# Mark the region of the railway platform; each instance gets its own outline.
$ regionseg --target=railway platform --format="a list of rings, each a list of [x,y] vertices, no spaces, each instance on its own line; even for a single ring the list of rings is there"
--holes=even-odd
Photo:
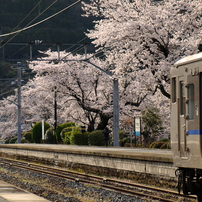
[[[49,165],[63,167],[71,169],[80,170],[84,170],[88,172],[95,173],[99,173],[104,175],[106,172],[111,173],[129,173],[134,172],[138,173],[147,174],[172,178],[175,178],[175,171],[176,169],[173,164],[172,154],[170,150],[151,149],[139,148],[103,147],[85,146],[66,145],[33,144],[0,144],[0,156],[5,157],[32,162],[37,162]]]
[[[46,199],[33,194],[29,192],[23,190],[14,186],[3,181],[0,181],[0,202],[49,202],[49,200],[46,200]]]

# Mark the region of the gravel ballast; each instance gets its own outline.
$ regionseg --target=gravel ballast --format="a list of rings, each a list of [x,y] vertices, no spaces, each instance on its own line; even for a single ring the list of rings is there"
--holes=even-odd
[[[98,185],[94,185],[81,183],[65,180],[60,178],[28,171],[19,169],[2,163],[0,166],[0,179],[6,182],[14,185],[35,194],[43,197],[53,202],[98,202],[102,201],[107,202],[144,202],[149,200],[127,195],[122,194],[111,190],[104,189]]]

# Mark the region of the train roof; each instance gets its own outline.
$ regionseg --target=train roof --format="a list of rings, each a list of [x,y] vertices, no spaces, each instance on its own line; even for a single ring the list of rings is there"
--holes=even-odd
[[[197,61],[202,60],[202,52],[199,53],[185,57],[176,62],[173,66],[177,67],[178,66],[186,64]]]

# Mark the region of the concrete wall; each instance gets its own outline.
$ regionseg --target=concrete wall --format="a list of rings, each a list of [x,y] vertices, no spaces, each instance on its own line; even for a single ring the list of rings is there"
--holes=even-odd
[[[69,167],[71,165],[76,165],[81,167],[81,165],[85,165],[89,167],[105,168],[115,170],[130,171],[139,173],[150,174],[165,177],[171,178],[175,178],[175,168],[172,162],[170,155],[158,157],[159,153],[140,153],[142,152],[137,153],[133,152],[129,154],[129,152],[122,150],[121,154],[110,153],[110,151],[102,151],[102,153],[95,151],[91,148],[91,152],[86,151],[86,150],[82,152],[80,148],[72,153],[69,149],[65,150],[58,147],[58,149],[50,149],[29,147],[26,148],[14,146],[0,146],[0,156],[8,156],[18,159],[37,161],[49,164],[56,165],[61,165],[65,167]]]

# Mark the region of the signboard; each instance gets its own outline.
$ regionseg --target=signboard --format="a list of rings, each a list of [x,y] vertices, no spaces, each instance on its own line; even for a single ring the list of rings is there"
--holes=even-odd
[[[42,118],[42,140],[44,140],[44,120]]]
[[[140,117],[136,117],[135,120],[135,134],[136,136],[140,136],[141,129],[140,124]]]

